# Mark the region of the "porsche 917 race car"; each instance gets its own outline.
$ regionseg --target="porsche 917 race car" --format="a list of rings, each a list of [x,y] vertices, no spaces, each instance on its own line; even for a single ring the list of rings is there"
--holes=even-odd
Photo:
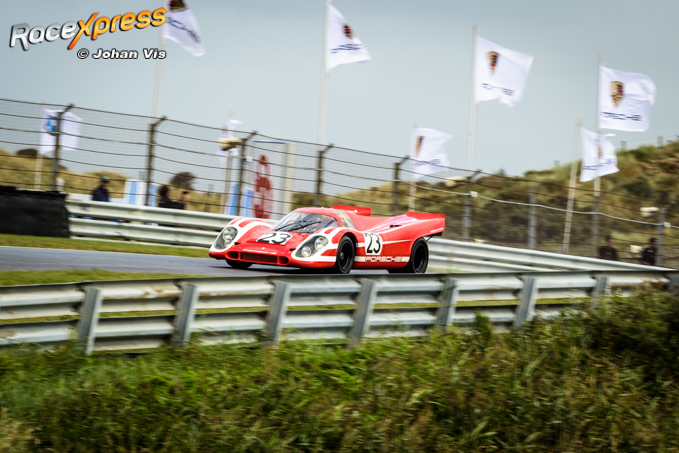
[[[440,236],[444,230],[446,217],[442,214],[433,214],[410,212],[392,217],[371,217],[371,208],[336,205],[332,208],[301,208],[291,212],[273,225],[262,220],[250,218],[236,218],[227,225],[215,240],[209,251],[211,257],[226,261],[230,266],[240,269],[248,268],[253,264],[260,264],[324,270],[332,273],[347,274],[353,269],[385,269],[392,273],[425,273],[429,258],[427,240],[433,236]]]

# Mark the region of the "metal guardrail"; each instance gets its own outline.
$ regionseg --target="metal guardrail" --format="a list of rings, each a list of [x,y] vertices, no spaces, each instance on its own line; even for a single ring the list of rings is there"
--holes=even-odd
[[[76,337],[84,352],[154,348],[168,344],[181,345],[188,341],[192,334],[199,334],[204,343],[264,341],[274,346],[282,339],[341,339],[355,346],[361,339],[384,335],[423,336],[432,328],[443,330],[451,326],[464,326],[473,322],[476,311],[485,314],[497,327],[519,325],[536,315],[553,316],[576,301],[591,297],[594,303],[604,292],[612,290],[624,297],[643,284],[654,283],[672,287],[679,285],[679,274],[647,270],[645,272],[619,271],[401,275],[377,275],[366,278],[349,275],[321,276],[259,276],[240,278],[196,278],[177,280],[146,280],[97,282],[7,287],[0,288],[0,346],[27,343],[49,346]]]
[[[150,207],[140,207],[119,204],[68,200],[66,204],[71,215],[70,228],[72,236],[111,238],[145,242],[187,246],[210,247],[217,234],[234,216]],[[606,261],[598,259],[515,248],[440,239],[431,239],[429,243],[431,269],[476,272],[514,272],[548,270],[660,270],[664,268],[651,267],[628,263]]]

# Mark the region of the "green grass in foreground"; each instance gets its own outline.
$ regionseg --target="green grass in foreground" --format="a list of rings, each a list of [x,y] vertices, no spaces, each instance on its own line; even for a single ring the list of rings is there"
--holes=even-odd
[[[166,255],[208,258],[208,248],[202,249],[183,247],[161,246],[138,244],[121,241],[98,241],[29,236],[0,234],[0,246],[27,247],[81,250],[102,251],[132,253]]]
[[[61,270],[39,271],[0,271],[0,286],[21,285],[46,284],[102,280],[120,280],[143,279],[162,279],[181,278],[204,277],[204,275],[194,275],[163,273],[142,273],[110,271],[98,269],[92,270]]]
[[[536,320],[507,334],[495,333],[486,319],[479,316],[469,332],[454,331],[416,342],[400,338],[372,340],[356,350],[286,341],[277,351],[253,347],[191,345],[185,349],[167,348],[135,358],[118,355],[79,356],[70,344],[49,352],[38,352],[27,346],[0,350],[0,451],[121,452],[460,452],[523,451],[618,452],[679,452],[679,299],[660,292],[649,291],[629,299],[603,301],[598,311],[572,312],[551,321]]]

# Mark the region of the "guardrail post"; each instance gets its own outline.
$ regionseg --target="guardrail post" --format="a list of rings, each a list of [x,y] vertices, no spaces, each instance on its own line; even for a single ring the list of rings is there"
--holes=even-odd
[[[149,126],[149,138],[147,160],[146,185],[145,203],[143,204],[148,207],[150,202],[152,179],[154,157],[155,135],[156,130],[160,123],[166,120],[167,116],[163,116]]]
[[[323,167],[324,157],[325,153],[329,151],[335,145],[331,144],[323,148],[318,150],[317,159],[317,172],[316,179],[315,200],[315,204],[317,207],[321,207],[322,201]]]
[[[80,319],[77,327],[78,341],[78,348],[81,353],[88,355],[92,352],[95,340],[95,335],[98,323],[99,315],[102,303],[102,292],[99,288],[87,287],[85,290],[85,299],[81,307]]]
[[[604,295],[610,291],[610,277],[601,275],[596,277],[594,288],[592,292],[591,303],[590,305],[592,309],[596,309],[601,299]]]
[[[53,191],[59,191],[58,182],[60,154],[60,147],[61,127],[63,116],[66,113],[75,106],[73,104],[69,104],[65,109],[57,114],[56,135],[55,139],[54,152],[52,174],[52,179],[51,183]]]
[[[436,329],[442,332],[446,332],[447,328],[453,325],[454,318],[456,310],[456,304],[459,294],[458,280],[449,275],[445,277],[437,311],[436,322]]]
[[[378,284],[375,280],[363,279],[361,289],[358,295],[357,306],[354,316],[354,323],[348,335],[349,347],[353,348],[359,345],[363,337],[369,329],[369,319],[372,313],[377,295]]]
[[[285,318],[287,310],[287,305],[289,301],[291,290],[290,284],[286,282],[278,281],[275,285],[267,317],[265,331],[267,338],[264,343],[265,347],[276,347],[279,343],[282,330],[283,322]]]
[[[194,319],[196,306],[199,298],[199,287],[193,283],[183,282],[174,323],[174,333],[170,342],[172,346],[182,346],[189,342],[191,337],[192,324]]]
[[[538,280],[534,277],[525,277],[524,284],[521,294],[520,304],[517,309],[514,326],[518,327],[522,326],[527,321],[533,317],[535,313],[535,303],[538,292]]]
[[[257,131],[254,131],[246,138],[241,142],[241,154],[239,159],[240,163],[239,168],[237,185],[235,197],[236,197],[235,204],[236,209],[235,212],[236,217],[241,215],[242,201],[244,177],[245,167],[247,160],[247,145],[250,139],[257,134]]]

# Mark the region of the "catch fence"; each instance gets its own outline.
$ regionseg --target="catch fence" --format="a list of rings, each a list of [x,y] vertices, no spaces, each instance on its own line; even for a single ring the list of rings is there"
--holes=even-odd
[[[330,206],[337,204],[369,206],[375,215],[403,214],[409,210],[444,213],[446,217],[446,238],[595,257],[605,235],[615,237],[620,259],[639,263],[639,250],[652,236],[660,239],[659,264],[676,268],[679,263],[679,235],[672,223],[678,223],[666,194],[652,199],[605,191],[599,197],[586,185],[577,187],[569,236],[565,233],[568,216],[568,184],[529,178],[515,178],[478,171],[472,177],[463,169],[454,168],[416,180],[412,172],[410,158],[278,138],[254,132],[230,131],[242,143],[219,157],[219,138],[227,135],[223,129],[162,118],[127,114],[70,106],[69,111],[82,119],[77,146],[37,155],[44,128],[43,109],[61,111],[67,106],[0,99],[0,149],[0,180],[0,184],[47,190],[59,189],[67,192],[72,200],[86,200],[104,174],[111,179],[110,191],[114,201],[136,205],[156,205],[158,187],[168,183],[173,189],[172,198],[176,198],[185,190],[190,192],[187,210],[277,219],[300,206]],[[660,207],[651,217],[643,217],[640,207]],[[58,123],[53,135],[59,135]]]

